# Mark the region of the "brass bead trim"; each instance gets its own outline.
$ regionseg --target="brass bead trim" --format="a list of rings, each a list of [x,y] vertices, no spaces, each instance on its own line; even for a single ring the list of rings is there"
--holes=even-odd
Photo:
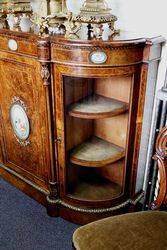
[[[49,191],[46,190],[38,186],[32,182],[28,180],[19,174],[12,170],[0,163],[0,168],[2,168],[6,171],[18,178],[25,182],[25,183],[29,185],[40,192],[47,196],[48,194],[49,196]]]
[[[92,48],[92,45],[88,46],[73,45],[69,44],[71,45],[66,44],[66,45],[61,44],[52,42],[51,47],[54,47],[66,49],[76,49],[89,50],[94,51],[102,49],[98,46],[93,46]],[[127,44],[129,45],[124,44],[123,46],[118,47],[114,47],[111,45],[105,45],[104,43],[104,47],[105,49],[116,50],[122,50],[136,48],[136,46],[142,47],[143,48],[145,44],[146,43],[138,43],[140,44],[131,45]]]
[[[77,212],[97,214],[109,212],[112,212],[120,209],[126,207],[126,206],[132,204],[130,205],[135,205],[143,198],[144,194],[144,192],[142,192],[135,200],[129,199],[128,200],[124,202],[119,205],[113,207],[107,208],[93,209],[95,208],[90,209],[78,207],[73,206],[65,202],[60,199],[53,200],[48,197],[50,196],[47,196],[47,199],[48,203],[57,205],[61,205],[65,207],[66,208],[70,209]]]

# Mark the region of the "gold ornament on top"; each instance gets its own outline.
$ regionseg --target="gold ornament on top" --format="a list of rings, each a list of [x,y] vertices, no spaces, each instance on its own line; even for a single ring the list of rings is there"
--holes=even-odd
[[[34,14],[31,20],[32,20],[33,24],[38,26],[39,30],[39,35],[44,37],[50,34],[56,35],[54,34],[59,34],[63,35],[65,33],[65,29],[64,22],[68,19],[66,1],[64,0],[47,0],[48,9],[47,14],[47,16],[43,17],[41,17],[37,14],[39,13]]]
[[[7,14],[14,13],[12,14],[21,13],[31,13],[32,11],[30,3],[30,0],[1,0],[0,7],[0,13]]]
[[[117,17],[111,13],[111,9],[108,6],[105,0],[85,0],[80,10],[79,14],[75,16],[73,15],[72,19],[70,21],[74,23],[87,24],[88,30],[88,38],[102,38],[103,32],[103,26],[104,24],[108,24],[108,26],[111,32],[111,36],[113,36],[119,32],[114,28],[115,21],[116,22],[117,21]],[[67,37],[69,32],[70,31],[67,31]]]
[[[62,34],[62,36],[65,32],[65,28],[64,23],[67,19],[68,18],[67,11],[66,1],[64,0],[50,0],[49,6],[50,12],[50,13],[46,18],[48,21],[49,28],[49,32],[55,34]]]
[[[8,11],[8,6],[9,2],[6,0],[2,0],[0,4],[0,24],[1,28],[7,28],[7,20],[6,19]]]
[[[77,35],[77,34],[80,29],[81,29],[81,25],[80,23],[73,20],[73,16],[72,12],[69,12],[68,14],[68,18],[66,22],[64,23],[65,29],[66,30],[65,33],[65,37],[72,39],[80,36]]]
[[[7,24],[9,20],[9,15],[12,15],[13,20],[14,24],[12,29],[14,30],[18,30],[20,29],[19,24],[20,26],[20,18],[22,14],[26,14],[29,15],[33,12],[32,11],[30,3],[30,0],[1,0],[0,5],[0,23],[2,27],[3,28],[7,28],[8,25]]]

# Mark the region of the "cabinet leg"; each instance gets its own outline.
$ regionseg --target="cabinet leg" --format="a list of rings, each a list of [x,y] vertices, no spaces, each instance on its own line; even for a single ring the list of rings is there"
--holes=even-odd
[[[55,204],[57,203],[53,200],[51,200],[48,196],[47,198],[47,214],[51,217],[58,217],[59,215],[59,209],[58,204]]]
[[[57,182],[50,182],[52,181],[49,182],[50,186],[50,195],[47,196],[47,214],[52,217],[58,217],[59,215],[59,205],[57,201],[58,201],[58,187]]]

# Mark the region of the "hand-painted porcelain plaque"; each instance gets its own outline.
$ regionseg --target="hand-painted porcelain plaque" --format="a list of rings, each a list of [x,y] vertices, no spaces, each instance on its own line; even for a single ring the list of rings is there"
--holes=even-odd
[[[101,51],[95,51],[90,54],[90,59],[92,63],[99,64],[105,63],[107,60],[107,56],[105,52]]]
[[[15,51],[18,49],[18,45],[16,41],[14,39],[10,39],[8,42],[8,46],[10,50]]]
[[[10,111],[10,116],[11,122],[15,135],[21,140],[25,140],[29,137],[30,131],[30,126],[28,118],[26,113],[23,107],[18,103],[14,103],[11,108]]]

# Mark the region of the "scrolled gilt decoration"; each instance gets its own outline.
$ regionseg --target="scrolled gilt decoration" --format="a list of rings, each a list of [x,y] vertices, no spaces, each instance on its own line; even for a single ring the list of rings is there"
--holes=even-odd
[[[30,145],[30,141],[29,140],[23,141],[19,139],[16,135],[14,135],[17,141],[21,146],[25,147],[29,145]]]
[[[0,28],[7,28],[7,24],[6,15],[2,13],[0,13]]]
[[[77,37],[77,33],[81,28],[81,24],[75,20],[74,21],[72,12],[69,12],[68,15],[68,19],[64,24],[66,30],[65,37],[69,38],[73,38],[72,39]]]
[[[159,184],[160,186],[158,195],[155,201],[153,201],[151,205],[151,209],[153,210],[157,209],[161,207],[161,205],[167,204],[167,126],[160,131],[156,141],[156,152],[153,158],[153,159],[157,161],[159,174],[160,176],[160,182]]]
[[[32,22],[34,26],[38,27],[38,32],[39,36],[44,37],[48,36],[49,31],[48,30],[49,26],[49,22],[47,18],[43,17],[38,17],[37,13],[36,15],[35,13],[31,19],[31,23]]]
[[[31,19],[32,22],[35,28],[35,25],[39,30],[38,34],[41,36],[45,37],[46,36],[49,34],[54,34],[52,35],[59,34],[64,35],[65,33],[65,28],[64,23],[67,19],[68,17],[67,12],[66,1],[64,0],[52,0],[48,1],[48,3],[49,8],[48,9],[48,13],[46,16],[42,17],[37,13],[34,13]]]
[[[8,28],[15,31],[20,31],[20,26],[23,26],[25,18],[30,18],[29,17],[32,13],[31,5],[29,0],[1,0],[0,7],[0,21],[2,28]],[[28,32],[30,28],[29,29],[25,31]]]
[[[11,105],[12,104],[18,103],[25,109],[23,110],[27,111],[27,107],[24,102],[24,101],[21,100],[20,97],[14,96],[12,99]]]
[[[2,1],[0,4],[0,24],[1,28],[7,28],[7,18],[6,20],[7,16],[7,1]]]
[[[83,24],[86,23],[88,28],[88,39],[92,38],[101,39],[103,35],[103,26],[104,24],[108,24],[108,26],[111,32],[111,37],[119,33],[119,31],[115,30],[114,25],[114,24],[117,20],[117,17],[112,14],[111,15],[111,10],[108,6],[105,0],[85,0],[80,10],[80,13],[72,18],[73,23],[74,22]]]
[[[30,0],[1,0],[0,7],[0,13],[8,14],[11,13],[31,13],[32,11],[30,3]]]
[[[43,63],[41,67],[42,67],[41,70],[41,76],[44,82],[44,86],[46,86],[50,85],[50,81],[49,80],[51,75],[50,74],[50,68],[49,64],[45,63],[47,64]]]
[[[47,19],[49,23],[49,33],[52,34],[59,34],[63,35],[65,32],[64,22],[66,21],[68,17],[67,12],[66,0],[50,0],[50,15],[47,16]]]

